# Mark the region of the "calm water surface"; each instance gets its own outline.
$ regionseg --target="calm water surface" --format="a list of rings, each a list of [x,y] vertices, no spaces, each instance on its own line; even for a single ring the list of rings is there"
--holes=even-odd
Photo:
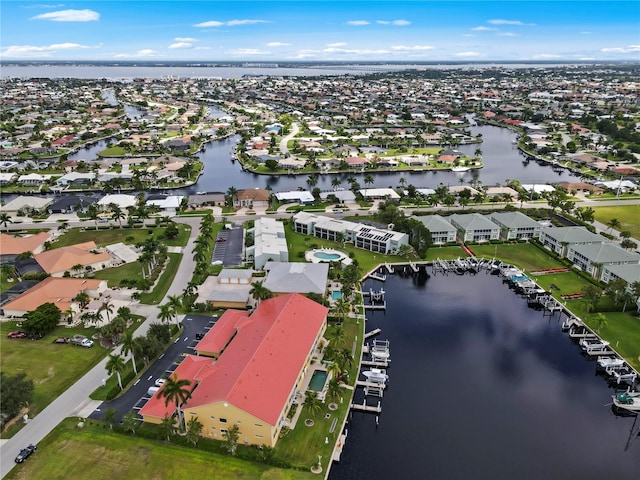
[[[332,467],[330,480],[365,479],[594,479],[637,480],[640,476],[640,438],[624,452],[633,418],[615,417],[608,405],[612,392],[604,378],[595,374],[595,362],[582,356],[579,349],[560,328],[563,319],[557,315],[551,319],[531,309],[496,277],[481,273],[476,276],[434,276],[427,281],[388,275],[386,283],[368,282],[365,288],[386,289],[387,313],[367,312],[367,332],[377,327],[382,329],[381,339],[389,339],[391,347],[390,383],[382,401],[382,411],[377,429],[374,415],[354,412],[348,428],[348,437],[341,463]],[[362,402],[361,390],[355,400]]]

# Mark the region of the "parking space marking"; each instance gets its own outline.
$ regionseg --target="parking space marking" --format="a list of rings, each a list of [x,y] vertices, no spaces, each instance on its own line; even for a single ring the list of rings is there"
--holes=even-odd
[[[165,354],[166,353],[162,353],[158,358],[159,359],[163,358]]]
[[[151,374],[147,379],[147,380],[151,380],[153,377]]]
[[[138,384],[141,380],[142,379],[138,379],[135,383],[134,381],[134,385],[133,383],[134,386]]]

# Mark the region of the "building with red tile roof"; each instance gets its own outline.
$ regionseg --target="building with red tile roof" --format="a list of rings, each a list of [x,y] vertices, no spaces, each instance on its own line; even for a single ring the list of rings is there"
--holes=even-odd
[[[16,236],[3,233],[0,233],[0,257],[16,256],[25,252],[32,252],[35,254],[43,251],[45,242],[50,239],[50,234],[47,232],[41,232],[33,235],[23,236]]]
[[[77,312],[80,308],[72,299],[79,293],[84,291],[92,298],[97,298],[106,291],[107,285],[106,280],[63,278],[49,277],[26,291],[19,296],[2,307],[2,311],[5,317],[21,317],[34,310],[41,305],[48,302],[55,304],[63,313],[70,308]]]
[[[71,274],[76,273],[72,270],[76,266],[81,266],[82,270],[77,273],[82,273],[86,270],[96,271],[110,266],[110,255],[107,253],[93,253],[92,250],[98,249],[94,241],[53,249],[34,255],[34,258],[42,268],[46,272],[55,277],[62,277],[67,270]]]
[[[187,356],[174,373],[181,379],[189,379],[194,386],[191,397],[182,407],[187,421],[194,416],[203,424],[203,436],[221,439],[228,428],[235,424],[240,428],[240,443],[274,446],[298,391],[301,387],[314,353],[326,327],[327,308],[299,294],[291,293],[263,301],[250,316],[245,311],[227,310],[196,347],[199,357]],[[145,422],[160,423],[165,416],[175,413],[175,405],[166,405],[160,389],[140,411]]]

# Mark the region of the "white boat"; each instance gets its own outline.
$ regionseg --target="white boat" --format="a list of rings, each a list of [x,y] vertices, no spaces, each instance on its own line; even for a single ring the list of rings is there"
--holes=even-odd
[[[617,357],[612,357],[606,356],[604,357],[600,357],[597,361],[599,367],[606,370],[616,370],[621,368],[625,365],[625,361]]]
[[[471,169],[469,167],[459,166],[453,166],[455,167],[451,167],[451,171],[454,172],[465,172]]]
[[[640,412],[640,392],[632,392],[628,390],[622,393],[618,393],[612,396],[614,406],[621,409],[627,410],[631,412]]]
[[[372,368],[369,370],[361,372],[367,379],[368,381],[376,383],[385,383],[389,378],[387,374],[385,369]]]
[[[373,359],[380,360],[389,360],[390,356],[390,352],[387,350],[376,350],[375,348],[371,351],[371,355]]]
[[[588,353],[602,352],[609,346],[609,342],[601,340],[597,338],[581,338],[579,343],[584,351]]]

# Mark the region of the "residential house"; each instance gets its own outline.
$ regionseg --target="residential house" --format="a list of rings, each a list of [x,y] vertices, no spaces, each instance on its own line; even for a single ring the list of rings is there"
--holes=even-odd
[[[494,212],[489,215],[489,219],[500,226],[500,237],[506,240],[540,238],[541,224],[520,212]]]
[[[69,186],[90,185],[96,178],[96,174],[92,172],[83,173],[77,172],[71,172],[62,176],[56,180],[56,184],[60,186]]]
[[[540,241],[545,247],[563,257],[567,256],[569,247],[576,245],[582,245],[601,244],[606,240],[601,236],[591,232],[584,227],[559,227],[557,228],[546,228],[541,230],[540,237]]]
[[[95,271],[110,267],[110,255],[107,253],[92,253],[98,248],[94,241],[54,249],[42,252],[35,255],[33,257],[46,273],[50,274],[53,277],[61,277],[67,272],[74,276],[83,274],[87,271]]]
[[[238,191],[233,200],[233,206],[239,208],[267,208],[269,205],[270,192],[268,190],[255,188],[256,189],[246,189]]]
[[[239,429],[239,444],[275,446],[282,428],[289,425],[288,414],[312,369],[311,362],[326,328],[327,308],[297,293],[292,293],[262,301],[250,316],[246,311],[227,310],[196,346],[197,356],[187,355],[174,372],[177,378],[190,380],[192,389],[191,395],[182,408],[186,421],[194,417],[203,425],[202,436],[222,440],[230,427],[236,425]],[[168,415],[175,413],[175,405],[164,401],[161,388],[139,411],[144,421],[159,424]]]
[[[603,273],[603,267],[626,265],[636,265],[640,264],[640,254],[626,250],[616,244],[610,243],[601,243],[599,244],[589,244],[585,245],[575,244],[568,247],[567,259],[571,261],[575,267],[580,269],[590,274],[597,280],[601,280]]]
[[[470,214],[454,214],[446,218],[457,229],[458,235],[458,239],[462,242],[484,242],[499,239],[500,227],[483,215],[476,213]]]
[[[255,269],[262,270],[268,261],[277,261],[286,262],[289,260],[288,255],[288,248],[283,223],[271,217],[260,217],[255,219],[254,227],[247,230],[247,234],[253,235],[254,244],[246,248],[246,256],[248,261],[253,261]]]
[[[53,202],[52,198],[29,196],[19,196],[4,205],[0,205],[0,212],[23,214],[27,214],[33,211],[39,212]]]
[[[296,191],[280,192],[276,193],[275,196],[278,201],[282,203],[287,203],[294,202],[298,203],[302,205],[309,205],[314,203],[315,199],[311,192],[307,191],[303,191],[295,190]]]
[[[269,261],[264,268],[267,273],[267,275],[262,285],[276,295],[294,292],[303,294],[314,293],[324,295],[326,291],[329,267],[328,263],[279,262],[278,262]]]
[[[50,238],[49,232],[41,232],[36,234],[23,236],[5,234],[0,232],[0,264],[13,263],[18,255],[27,252],[31,252],[35,254],[42,252],[44,249],[44,245]]]
[[[457,241],[456,240],[457,229],[443,217],[437,214],[435,215],[415,216],[414,218],[424,224],[426,228],[430,231],[433,244],[444,244]]]
[[[2,309],[3,315],[8,318],[15,318],[22,317],[29,312],[33,311],[42,304],[50,302],[57,306],[63,313],[71,309],[76,312],[80,310],[79,305],[72,300],[78,293],[83,292],[87,293],[91,298],[98,298],[107,290],[107,284],[106,280],[65,278],[49,277],[26,291],[15,299],[4,305]]]
[[[631,285],[636,282],[640,282],[640,264],[634,264],[614,265],[608,264],[610,265],[603,265],[601,279],[605,284],[617,279],[622,279],[626,281],[628,285],[628,289],[631,293]]]

